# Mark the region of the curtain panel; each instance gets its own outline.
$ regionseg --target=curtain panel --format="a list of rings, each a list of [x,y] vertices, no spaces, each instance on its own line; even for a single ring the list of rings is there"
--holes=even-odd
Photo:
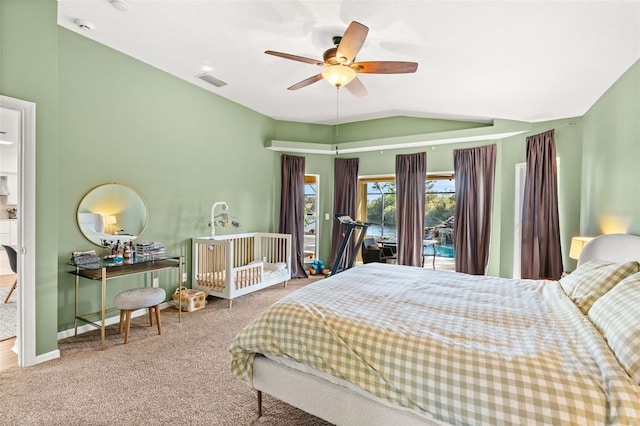
[[[455,195],[454,230],[455,271],[476,275],[484,275],[488,264],[491,232],[491,217],[493,202],[496,154],[496,144],[472,148],[454,150]]]
[[[281,233],[290,234],[292,237],[292,245],[291,249],[292,255],[291,263],[292,271],[292,278],[308,278],[307,274],[304,269],[303,259],[304,243],[304,220],[305,216],[304,205],[304,191],[305,157],[282,155],[281,186],[281,197],[279,231]]]
[[[357,211],[358,185],[358,176],[359,158],[336,158],[334,162],[334,214],[339,213],[343,213],[348,215],[355,219]],[[333,266],[334,264],[345,233],[345,226],[334,220],[332,229],[331,250],[331,261],[329,264]],[[354,248],[355,243],[352,239],[347,245],[339,266],[340,270],[346,266],[346,260],[351,258]]]
[[[396,205],[397,249],[397,263],[401,265],[422,266],[425,207],[426,153],[422,153],[400,155],[396,155]]]
[[[544,278],[559,279],[563,271],[559,224],[557,181],[556,149],[553,129],[546,132],[531,136],[526,138],[526,174],[523,198],[522,229],[521,272],[522,278],[529,278],[533,279]]]

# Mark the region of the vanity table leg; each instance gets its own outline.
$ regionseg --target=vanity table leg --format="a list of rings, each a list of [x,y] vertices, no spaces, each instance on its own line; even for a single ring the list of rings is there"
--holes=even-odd
[[[182,284],[183,266],[183,256],[179,256],[178,275],[178,289],[181,289],[180,288]],[[179,317],[179,322],[181,322],[181,304],[182,300],[181,295],[181,291],[179,290],[178,305],[179,314],[178,319]]]
[[[106,268],[102,268],[101,293],[101,345],[103,351],[105,347],[105,310],[106,288]]]
[[[80,268],[76,267],[75,286],[75,306],[74,327],[74,336],[77,336],[78,320],[79,297],[78,293],[79,289],[79,274],[78,276],[79,269]]]

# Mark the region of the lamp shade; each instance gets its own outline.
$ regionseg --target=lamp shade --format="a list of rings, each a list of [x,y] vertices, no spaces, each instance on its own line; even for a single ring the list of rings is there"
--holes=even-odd
[[[587,244],[589,242],[594,238],[592,237],[583,237],[579,236],[577,237],[573,237],[571,243],[569,257],[573,259],[578,259],[583,249]]]
[[[108,216],[104,216],[104,223],[107,225],[112,225],[116,223],[116,216],[112,215],[106,215]]]
[[[333,85],[337,87],[341,86],[346,85],[352,81],[356,77],[356,73],[353,69],[348,66],[344,65],[334,65],[325,68],[322,73],[323,78],[328,82]]]

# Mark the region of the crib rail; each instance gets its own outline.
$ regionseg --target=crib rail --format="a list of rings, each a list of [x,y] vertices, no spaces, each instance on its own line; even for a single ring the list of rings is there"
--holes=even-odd
[[[192,264],[193,277],[192,286],[197,289],[205,290],[209,294],[231,300],[237,296],[261,289],[279,282],[285,282],[290,278],[291,264],[291,236],[287,234],[265,233],[249,233],[222,236],[193,238]],[[287,268],[276,274],[265,273],[265,265],[285,264]]]

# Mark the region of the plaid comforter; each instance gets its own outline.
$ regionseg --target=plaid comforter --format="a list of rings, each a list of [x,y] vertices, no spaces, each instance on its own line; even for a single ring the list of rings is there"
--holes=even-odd
[[[619,424],[640,424],[640,386],[633,382],[620,366],[601,335],[564,293],[557,281],[513,280],[383,264],[367,264],[307,286],[280,300],[238,334],[231,346],[233,375],[250,380],[255,353],[285,357],[345,380],[382,399],[424,413],[448,424],[573,424],[586,425]]]

